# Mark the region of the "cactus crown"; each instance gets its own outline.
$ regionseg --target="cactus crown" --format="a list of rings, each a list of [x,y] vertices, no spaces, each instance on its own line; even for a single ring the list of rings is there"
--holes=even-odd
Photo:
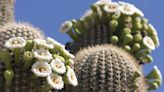
[[[42,32],[37,28],[31,25],[32,24],[24,23],[6,23],[5,25],[0,28],[0,50],[3,49],[3,44],[5,44],[5,42],[9,39],[13,37],[22,37],[27,40],[38,39],[36,38],[43,39],[44,37],[44,36]]]
[[[91,5],[91,9],[87,11],[87,13],[83,16],[77,20],[74,19],[70,21],[66,21],[61,27],[61,31],[67,33],[73,40],[73,42],[67,44],[67,48],[68,50],[69,48],[72,53],[76,53],[81,48],[98,44],[113,44],[123,48],[130,52],[137,59],[141,61],[140,63],[142,64],[144,63],[148,63],[152,61],[152,57],[148,54],[150,54],[152,50],[159,46],[158,34],[157,33],[155,29],[148,21],[140,10],[133,5],[128,3],[122,2],[107,2],[99,1]]]
[[[41,39],[27,40],[23,39],[23,37],[13,37],[6,41],[4,45],[5,49],[0,52],[0,80],[1,84],[0,85],[0,89],[4,92],[22,92],[20,91],[27,92],[48,92],[52,89],[55,89],[60,90],[64,88],[64,84],[69,84],[75,86],[78,84],[75,73],[74,72],[72,63],[73,61],[74,56],[64,49],[64,46],[59,43],[51,38],[48,37],[46,40]]]
[[[78,77],[79,85],[71,90],[71,92],[146,92],[146,86],[145,81],[143,77],[143,74],[139,71],[141,71],[139,65],[135,62],[137,62],[134,58],[125,51],[117,47],[110,45],[102,45],[100,46],[99,45],[95,46],[86,48],[85,49],[78,52],[75,59],[75,69]],[[135,75],[138,74],[137,76]]]

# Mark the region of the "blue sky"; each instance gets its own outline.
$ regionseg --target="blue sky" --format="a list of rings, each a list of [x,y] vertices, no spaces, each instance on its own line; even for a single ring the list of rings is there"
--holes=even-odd
[[[16,3],[15,13],[17,21],[26,22],[33,24],[35,26],[40,28],[46,35],[51,37],[64,44],[68,41],[72,40],[66,35],[59,32],[60,25],[66,20],[69,20],[73,18],[77,19],[78,18],[82,15],[84,14],[84,13],[89,7],[92,3],[96,1],[97,0],[17,0]],[[159,36],[160,40],[160,47],[153,52],[152,55],[154,59],[154,62],[150,64],[144,66],[145,74],[147,74],[153,67],[153,65],[157,65],[161,71],[164,77],[164,66],[163,68],[164,62],[164,36],[164,10],[161,9],[164,9],[164,1],[162,0],[121,0],[123,1],[131,3],[135,5],[139,8],[144,12],[146,18],[149,19],[150,23],[152,23],[158,31]],[[151,91],[154,92],[163,92],[164,90],[164,84],[161,88],[155,91]],[[115,0],[113,1],[117,1],[119,0]]]

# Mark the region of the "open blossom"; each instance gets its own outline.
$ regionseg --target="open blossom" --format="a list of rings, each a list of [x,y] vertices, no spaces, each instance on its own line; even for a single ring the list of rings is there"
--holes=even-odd
[[[38,62],[40,61],[37,62],[32,65],[32,69],[31,70],[36,76],[41,77],[46,77],[50,75],[52,73],[50,65],[46,62]]]
[[[104,10],[107,12],[114,13],[119,11],[119,6],[120,8],[119,4],[118,4],[115,2],[109,2],[111,3],[107,3],[109,4],[104,6]]]
[[[150,37],[147,36],[143,38],[143,44],[150,49],[153,50],[155,49],[155,45],[153,41]]]
[[[131,7],[134,11],[136,13],[143,17],[144,15],[142,11],[133,5],[132,4],[120,1],[118,3],[122,5],[127,5]]]
[[[136,12],[135,11],[134,5],[124,2],[119,1],[118,3],[120,4],[120,11],[124,14],[128,15],[132,15]]]
[[[58,72],[56,73],[62,74],[66,72],[66,68],[64,63],[63,63],[61,59],[57,58],[53,60],[52,60],[50,64],[52,69],[54,70],[52,71]]]
[[[52,59],[52,55],[48,50],[44,49],[40,49],[36,50],[32,53],[34,53],[34,57],[39,60],[44,61],[50,61]]]
[[[6,41],[5,46],[7,48],[12,50],[16,48],[24,48],[26,44],[26,40],[25,40],[21,37],[13,37],[15,38],[10,38],[10,39]]]
[[[34,39],[34,44],[41,47],[45,48],[52,49],[54,48],[53,44],[51,44],[45,40],[41,39]]]
[[[68,32],[72,27],[73,26],[72,22],[68,21],[64,22],[61,26],[61,30],[60,31],[64,33]]]
[[[60,76],[56,74],[52,74],[47,77],[47,81],[50,86],[55,89],[60,90],[64,87],[64,83],[61,76]]]
[[[100,0],[95,3],[97,5],[104,5],[108,3],[109,3],[110,0]]]
[[[47,37],[47,43],[53,45],[55,48],[55,46],[59,46],[63,48],[64,50],[65,46],[60,43],[49,37]]]
[[[66,75],[69,83],[74,86],[77,86],[78,84],[77,78],[73,69],[69,66],[67,66],[67,71]]]

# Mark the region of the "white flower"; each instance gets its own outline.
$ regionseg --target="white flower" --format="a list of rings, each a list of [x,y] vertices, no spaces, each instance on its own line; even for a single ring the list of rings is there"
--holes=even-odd
[[[7,48],[12,50],[16,48],[24,48],[26,44],[26,40],[25,40],[21,37],[13,37],[15,38],[10,38],[10,39],[6,41],[5,46]]]
[[[50,65],[46,62],[38,62],[40,61],[37,62],[32,65],[32,69],[31,70],[36,76],[41,77],[46,77],[50,75],[52,73]]]
[[[124,2],[120,2],[122,1],[118,2],[121,6],[120,7],[120,11],[124,14],[128,15],[132,15],[136,12],[135,11],[134,5]]]
[[[120,1],[118,3],[122,5],[126,5],[131,6],[131,7],[134,11],[136,13],[143,17],[144,16],[143,12],[133,5],[132,4]]]
[[[47,77],[47,81],[51,87],[55,89],[60,90],[64,87],[64,83],[61,76],[60,76],[56,74],[52,74]]]
[[[65,21],[61,26],[61,30],[60,31],[64,33],[69,31],[72,27],[73,26],[72,22],[68,21]]]
[[[77,78],[73,69],[69,66],[67,66],[67,71],[66,75],[69,83],[74,86],[77,86],[78,84]]]
[[[105,11],[108,12],[112,13],[120,11],[119,10],[119,6],[120,8],[119,4],[118,4],[115,2],[111,2],[109,3],[107,4],[109,5],[105,5],[104,8]]]
[[[100,0],[96,2],[93,4],[100,5],[104,5],[109,3],[110,2],[112,1],[110,0]]]
[[[68,51],[64,49],[64,53],[69,57],[71,58],[75,58],[75,56]]]
[[[147,36],[143,38],[143,44],[150,49],[153,50],[155,49],[155,45],[153,41],[150,37]]]
[[[46,48],[51,49],[55,48],[54,47],[52,43],[51,45],[49,42],[42,39],[34,39],[34,44],[37,46]]]
[[[63,48],[64,50],[65,46],[60,43],[49,37],[47,37],[47,43],[50,44],[51,44],[55,46],[59,46]]]
[[[61,59],[57,58],[53,60],[52,60],[50,64],[50,65],[53,70],[54,71],[60,74],[62,74],[66,72],[66,68],[64,63],[63,63]]]
[[[36,50],[32,53],[34,53],[34,57],[38,59],[38,60],[45,61],[50,61],[52,58],[52,54],[47,50],[43,49],[39,49],[37,50]]]

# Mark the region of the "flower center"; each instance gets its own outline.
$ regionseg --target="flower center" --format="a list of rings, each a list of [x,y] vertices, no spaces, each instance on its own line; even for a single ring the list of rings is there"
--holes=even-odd
[[[15,44],[19,44],[21,43],[17,40],[15,40],[11,42],[13,43],[11,44],[17,45]]]
[[[153,43],[149,40],[147,40],[148,45],[151,45],[152,47]]]
[[[56,79],[58,78],[53,78],[53,81],[55,84],[59,84],[60,82],[60,81]]]
[[[74,81],[74,75],[72,73],[70,77],[72,81],[73,79]]]
[[[125,5],[124,10],[130,12],[131,10],[127,5],[126,7]]]
[[[38,70],[41,72],[43,72],[47,70],[47,68],[43,66],[39,67],[38,66]]]
[[[113,9],[112,10],[116,9],[116,6],[112,5],[109,5],[109,9]]]
[[[43,52],[38,53],[42,56],[46,56],[46,54],[47,53]]]
[[[56,66],[54,67],[60,68],[63,66],[59,63],[58,63],[54,65]]]

